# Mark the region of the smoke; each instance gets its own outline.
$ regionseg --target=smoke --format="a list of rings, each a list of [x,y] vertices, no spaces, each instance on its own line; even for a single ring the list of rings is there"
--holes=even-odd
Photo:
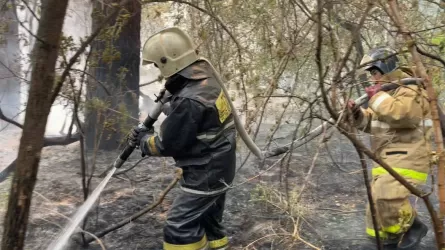
[[[15,20],[13,10],[7,8],[0,11],[0,23],[8,25],[4,33],[0,33],[0,107],[5,115],[8,117],[18,119],[16,117],[20,110],[20,80],[16,77],[19,73],[16,55],[17,55],[19,50],[17,33],[18,31],[18,24]],[[7,125],[6,123],[0,121],[0,129]]]

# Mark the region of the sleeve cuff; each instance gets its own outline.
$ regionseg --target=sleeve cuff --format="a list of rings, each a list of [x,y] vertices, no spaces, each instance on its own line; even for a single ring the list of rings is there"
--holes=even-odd
[[[391,95],[390,95],[385,92],[380,92],[376,94],[369,100],[369,105],[372,110],[374,111],[378,110],[379,107],[386,99],[391,98]]]
[[[360,108],[359,112],[359,117],[356,121],[356,126],[361,129],[366,128],[368,124],[369,121],[367,116],[365,114],[363,109],[361,108]]]
[[[146,139],[146,142],[149,155],[154,156],[161,156],[161,155],[159,151],[156,146],[156,136],[151,136]]]

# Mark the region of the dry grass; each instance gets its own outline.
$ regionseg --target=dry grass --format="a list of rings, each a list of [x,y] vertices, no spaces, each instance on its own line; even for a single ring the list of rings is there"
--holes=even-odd
[[[255,249],[255,245],[263,243],[267,240],[272,242],[272,244],[279,244],[279,248],[294,249],[297,244],[303,244],[313,249],[321,249],[303,238],[300,234],[300,229],[303,221],[305,221],[305,217],[311,216],[314,210],[310,204],[306,204],[302,199],[299,199],[299,195],[302,191],[297,188],[295,188],[289,192],[289,198],[284,194],[275,188],[267,185],[258,184],[252,191],[251,196],[251,202],[255,202],[260,204],[264,210],[262,214],[277,214],[282,216],[282,219],[276,222],[259,226],[256,230],[261,232],[262,236],[246,245],[244,249]]]

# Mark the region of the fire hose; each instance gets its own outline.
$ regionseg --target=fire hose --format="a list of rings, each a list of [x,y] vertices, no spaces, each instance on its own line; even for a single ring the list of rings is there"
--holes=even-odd
[[[302,137],[297,139],[294,141],[283,146],[275,148],[265,153],[265,157],[267,158],[279,155],[284,153],[288,151],[293,143],[294,149],[299,147],[309,142],[321,134],[325,128],[326,130],[330,128],[336,121],[332,118],[312,130]],[[403,85],[417,85],[423,82],[423,78],[405,78],[400,80],[399,80],[388,83],[382,85],[381,91],[389,91],[394,90]],[[354,101],[357,107],[361,106],[367,102],[369,97],[365,94]],[[445,125],[445,117],[442,111],[438,113],[444,118],[441,118],[441,123],[444,122]]]
[[[58,250],[63,249],[70,237],[78,228],[78,226],[86,215],[115,171],[122,166],[132,153],[136,147],[136,145],[129,143],[124,149],[114,162],[112,169],[77,211],[68,224],[55,240],[53,240],[47,249],[50,250]],[[242,124],[225,86],[219,75],[210,62],[208,62],[211,66],[220,85],[232,110],[233,115],[236,128],[240,136],[251,152],[261,159],[272,157],[286,152],[290,149],[290,145],[294,143],[294,148],[303,145],[315,138],[322,133],[323,127],[330,128],[335,121],[332,118],[308,133],[303,137],[281,147],[276,148],[266,152],[260,150],[247,133]],[[159,97],[155,101],[156,105],[149,113],[146,119],[137,126],[142,130],[148,130],[152,129],[159,116],[162,112],[163,105],[169,101],[171,97],[171,93],[166,90],[161,90]],[[382,91],[388,91],[393,90],[403,85],[408,85],[419,84],[423,80],[420,78],[406,78],[382,86]],[[368,99],[367,95],[364,95],[355,100],[357,106],[363,105]]]

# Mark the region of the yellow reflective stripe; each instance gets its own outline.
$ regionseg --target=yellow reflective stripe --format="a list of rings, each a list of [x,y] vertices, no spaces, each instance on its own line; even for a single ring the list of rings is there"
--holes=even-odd
[[[379,236],[383,239],[387,238],[388,237],[388,233],[394,234],[398,234],[400,233],[402,228],[400,224],[398,224],[391,226],[382,228],[381,232],[379,229]],[[375,230],[371,228],[366,228],[366,233],[371,236],[374,237],[376,237]]]
[[[386,232],[394,234],[398,234],[401,230],[401,228],[400,224],[398,224],[391,226],[382,228],[383,231]]]
[[[376,234],[374,229],[372,228],[366,228],[366,233],[371,236],[374,237],[376,237]],[[383,232],[384,231],[379,231],[379,236],[381,239],[385,239],[389,237],[388,236],[387,233]]]
[[[378,93],[379,96],[373,101],[371,105],[370,105],[372,110],[376,110],[381,103],[386,99],[391,97],[390,95],[384,92],[382,92]]]
[[[199,250],[204,249],[206,248],[208,243],[206,235],[204,235],[202,239],[198,242],[193,243],[189,244],[180,245],[172,244],[165,242],[163,244],[163,249],[166,250]]]
[[[416,180],[422,181],[426,181],[428,176],[428,174],[409,169],[401,168],[391,168],[399,174],[404,177],[407,177]],[[386,174],[388,174],[388,172],[382,167],[377,167],[372,169],[372,175],[375,176]]]
[[[155,136],[151,136],[148,140],[149,147],[151,155],[160,155],[160,154],[156,147],[155,142]]]
[[[214,249],[223,247],[227,245],[228,245],[229,241],[227,237],[226,236],[222,238],[221,239],[209,241],[210,248]]]

